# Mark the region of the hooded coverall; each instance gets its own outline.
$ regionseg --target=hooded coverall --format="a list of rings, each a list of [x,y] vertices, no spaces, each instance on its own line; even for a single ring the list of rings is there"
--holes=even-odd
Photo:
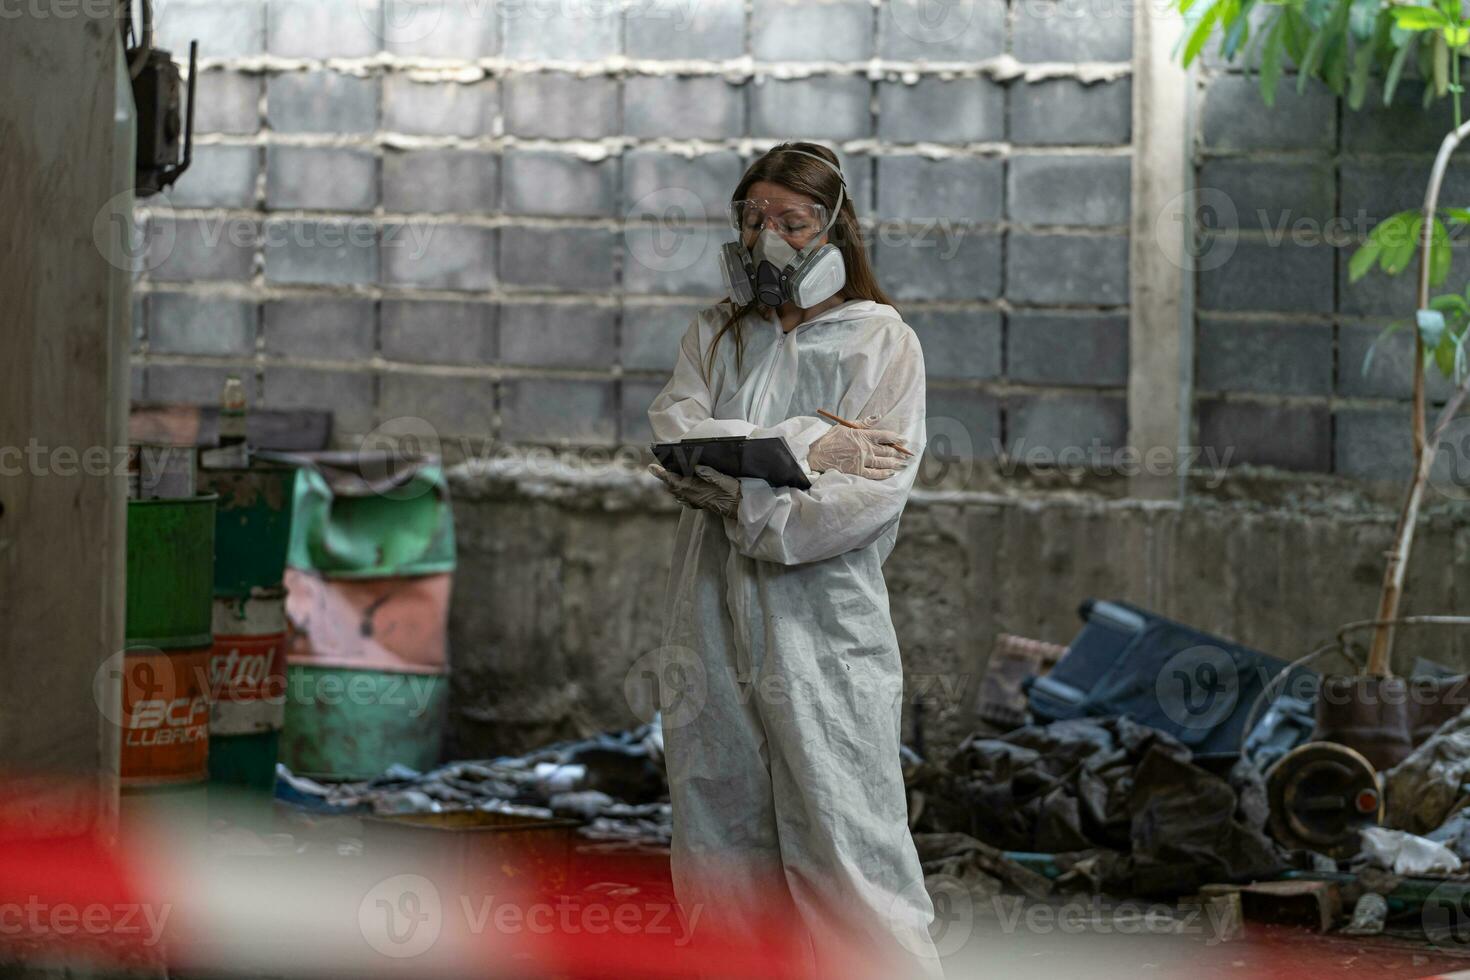
[[[851,944],[851,925],[909,975],[943,976],[927,928],[933,912],[909,829],[899,753],[903,676],[881,565],[894,546],[899,519],[918,469],[917,459],[884,481],[826,470],[804,491],[743,478],[737,517],[688,508],[681,513],[665,602],[664,650],[683,659],[678,709],[665,705],[662,723],[673,810],[672,871],[680,905],[724,912],[724,929],[739,932],[745,910],[770,908],[772,881],[790,894],[821,976],[829,976]],[[829,428],[817,408],[899,433],[917,456],[925,445],[925,372],[918,338],[890,305],[851,300],[784,333],[778,321],[749,315],[741,326],[745,350],[737,370],[733,330],[721,340],[708,384],[701,369],[715,333],[731,311],[728,301],[700,312],[684,334],[673,376],[650,405],[649,418],[658,441],[725,435],[783,436],[804,468],[809,446]]]

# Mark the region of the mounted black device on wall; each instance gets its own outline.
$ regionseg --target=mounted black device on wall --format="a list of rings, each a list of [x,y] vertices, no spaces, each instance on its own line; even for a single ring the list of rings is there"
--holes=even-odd
[[[156,194],[175,182],[191,165],[197,67],[197,41],[190,42],[186,108],[180,104],[183,84],[179,66],[174,61],[171,52],[153,47],[153,13],[151,0],[141,0],[141,31],[134,31],[133,0],[122,0],[119,19],[137,114],[135,194],[140,197]]]

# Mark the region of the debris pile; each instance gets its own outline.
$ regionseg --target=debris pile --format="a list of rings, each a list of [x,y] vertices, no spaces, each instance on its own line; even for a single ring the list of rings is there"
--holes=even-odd
[[[1175,900],[1178,912],[1203,907],[1221,921],[1261,920],[1365,937],[1396,930],[1433,938],[1430,920],[1447,909],[1470,909],[1470,678],[1421,659],[1410,679],[1317,675],[1302,662],[1286,663],[1122,603],[1088,601],[1079,609],[1084,627],[1064,650],[1010,636],[1000,637],[991,661],[1003,676],[983,681],[975,707],[976,729],[947,760],[905,759],[911,821],[929,889],[962,888],[975,908],[1017,901],[1061,902],[1063,893]],[[1457,911],[1437,931],[1470,942],[1470,926]],[[1395,708],[1385,698],[1396,691],[1405,695]],[[1385,695],[1382,705],[1358,691]]]
[[[329,813],[391,815],[471,809],[490,810],[530,817],[573,817],[585,821],[580,834],[590,839],[667,844],[671,834],[671,815],[663,769],[660,730],[657,721],[619,733],[602,734],[586,740],[556,743],[521,756],[453,762],[423,773],[398,765],[369,781],[326,784],[280,769],[276,797],[307,808]]]
[[[1196,764],[1190,750],[1170,736],[1122,717],[1076,719],[1023,727],[1001,737],[969,737],[943,767],[921,766],[912,776],[910,791],[923,797],[917,831],[966,834],[1000,850],[1062,855],[1073,879],[1090,889],[1141,895],[1191,894],[1206,882],[1266,877],[1287,867],[1285,855],[1266,835],[1264,792],[1258,773],[1247,763],[1235,762],[1222,775]]]

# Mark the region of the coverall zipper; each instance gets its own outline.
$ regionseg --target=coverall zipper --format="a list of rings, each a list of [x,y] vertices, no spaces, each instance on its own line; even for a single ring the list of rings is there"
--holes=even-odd
[[[778,337],[777,344],[768,361],[767,374],[760,394],[756,403],[755,418],[751,419],[753,423],[760,424],[759,420],[764,418],[764,408],[772,377],[783,348],[786,335],[784,329]],[[777,330],[781,329],[778,325]]]

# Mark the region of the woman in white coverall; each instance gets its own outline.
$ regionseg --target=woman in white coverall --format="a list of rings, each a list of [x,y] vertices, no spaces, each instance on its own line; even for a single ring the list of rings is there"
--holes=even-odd
[[[779,145],[750,166],[732,195],[731,214],[741,240],[725,248],[723,270],[732,298],[698,313],[682,339],[674,374],[648,410],[658,442],[722,435],[782,435],[812,481],[808,491],[698,469],[690,478],[651,468],[683,504],[665,602],[664,739],[673,810],[672,862],[676,894],[698,933],[711,928],[725,941],[760,940],[761,928],[792,905],[819,976],[943,976],[927,928],[933,914],[910,833],[899,757],[902,669],[882,572],[925,444],[925,371],[919,342],[875,282],[834,154],[815,143]],[[818,408],[866,425],[860,429],[829,424]]]

